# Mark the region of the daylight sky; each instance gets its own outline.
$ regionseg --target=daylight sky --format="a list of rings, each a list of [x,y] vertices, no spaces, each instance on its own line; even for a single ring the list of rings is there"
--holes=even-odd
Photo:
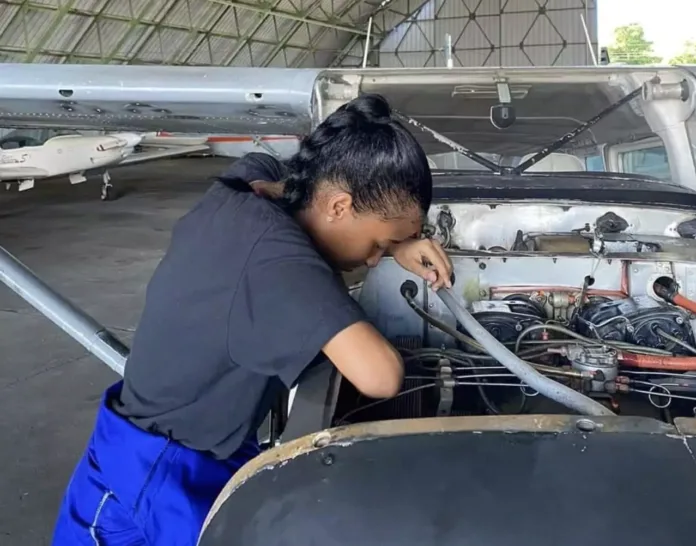
[[[648,39],[654,42],[655,53],[668,59],[679,52],[684,41],[691,39],[696,41],[696,0],[597,0],[598,8],[598,27],[600,45],[605,46],[611,44],[613,40],[613,29],[620,26],[636,22],[641,24],[644,28]]]

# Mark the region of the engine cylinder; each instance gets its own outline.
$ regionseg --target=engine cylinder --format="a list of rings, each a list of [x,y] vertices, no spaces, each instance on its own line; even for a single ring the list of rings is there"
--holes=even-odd
[[[481,301],[472,303],[472,314],[483,327],[501,343],[514,343],[521,332],[529,326],[543,323],[546,319],[543,309],[529,299],[522,299],[518,296],[504,300]],[[535,339],[534,334],[529,339]]]
[[[662,349],[681,355],[691,355],[689,350],[664,336],[664,334],[680,340],[689,345],[694,345],[693,334],[689,322],[682,311],[672,306],[655,302],[648,298],[643,299],[629,299],[587,304],[577,315],[576,327],[578,332],[588,337],[612,341],[626,342],[647,347]]]

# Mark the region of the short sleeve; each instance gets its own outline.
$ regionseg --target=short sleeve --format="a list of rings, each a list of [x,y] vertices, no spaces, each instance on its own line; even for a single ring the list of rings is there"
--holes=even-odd
[[[285,171],[282,163],[275,158],[268,154],[252,152],[235,161],[221,174],[220,178],[225,179],[235,179],[242,180],[248,183],[258,180],[263,180],[271,182],[277,182],[284,178]]]
[[[289,388],[333,336],[355,323],[366,319],[363,311],[351,296],[340,278],[319,255],[301,229],[289,219],[286,226],[273,226],[260,238],[251,254],[245,272],[231,305],[228,327],[228,349],[232,363],[265,375],[278,376]]]

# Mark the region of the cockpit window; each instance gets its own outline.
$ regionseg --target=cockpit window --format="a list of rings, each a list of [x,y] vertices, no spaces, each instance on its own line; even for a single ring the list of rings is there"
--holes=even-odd
[[[666,180],[670,180],[670,170],[666,150],[663,146],[659,146],[622,152],[618,153],[618,156],[621,172],[642,175],[646,175]]]
[[[585,158],[585,164],[587,172],[602,172],[606,171],[606,168],[603,156],[600,153],[595,155],[590,155]]]

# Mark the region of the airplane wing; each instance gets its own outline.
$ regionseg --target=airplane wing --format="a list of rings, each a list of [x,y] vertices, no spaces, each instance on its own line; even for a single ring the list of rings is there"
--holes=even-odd
[[[193,153],[210,151],[210,147],[206,145],[194,145],[190,146],[183,146],[161,149],[138,153],[131,154],[121,161],[109,168],[135,164],[160,159],[175,157]]]
[[[0,165],[0,181],[12,181],[25,179],[40,178],[48,176],[48,172],[46,170],[34,167],[8,167]]]
[[[0,64],[0,126],[29,128],[58,127],[80,129],[187,132],[221,134],[304,134],[310,131],[314,123],[315,86],[321,69],[246,68],[97,65]]]

